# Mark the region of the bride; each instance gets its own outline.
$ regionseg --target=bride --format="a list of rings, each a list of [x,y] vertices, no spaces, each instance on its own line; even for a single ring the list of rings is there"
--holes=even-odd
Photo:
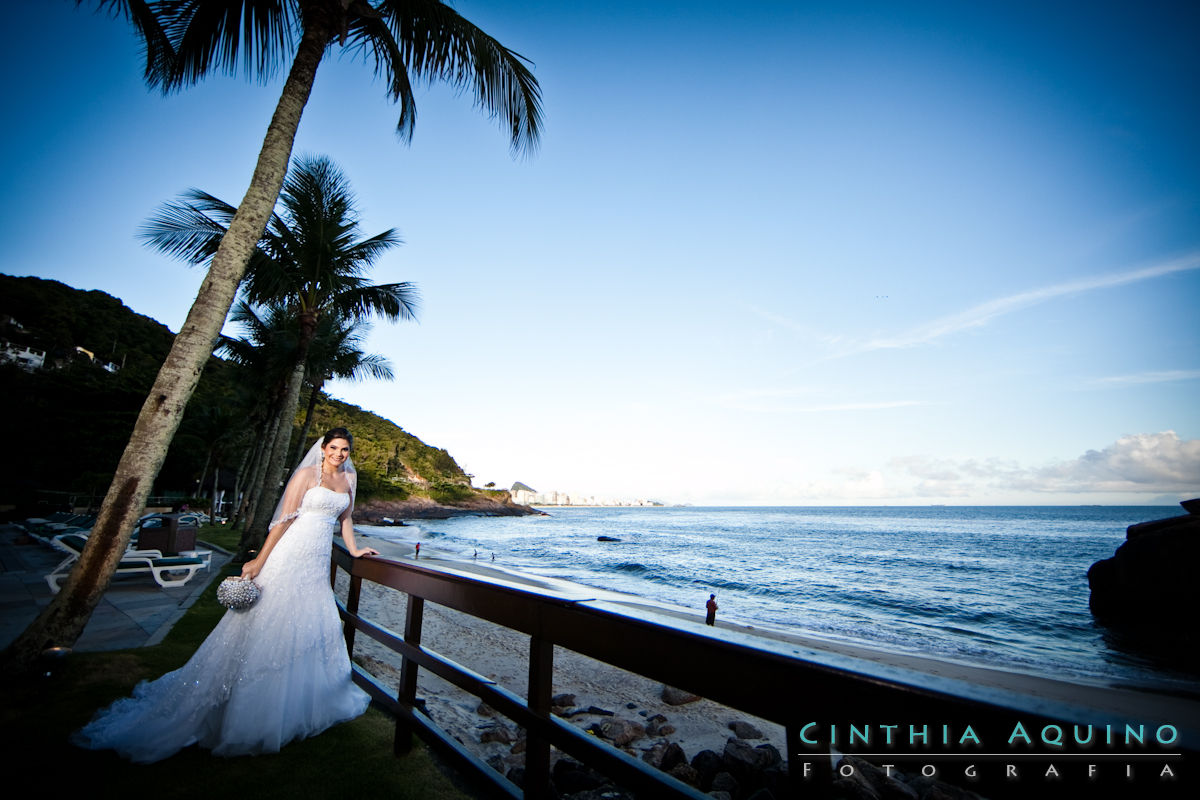
[[[74,744],[91,749],[113,749],[138,764],[158,761],[193,743],[222,756],[275,752],[291,740],[310,736],[364,713],[370,698],[350,680],[351,669],[329,580],[331,534],[338,528],[352,556],[378,555],[374,549],[356,547],[351,517],[357,476],[350,458],[352,438],[346,428],[334,428],[317,441],[293,474],[272,519],[269,535],[258,557],[243,565],[242,576],[260,584],[261,598],[248,610],[229,610],[185,666],[154,681],[140,683],[129,698],[118,700],[71,737]]]

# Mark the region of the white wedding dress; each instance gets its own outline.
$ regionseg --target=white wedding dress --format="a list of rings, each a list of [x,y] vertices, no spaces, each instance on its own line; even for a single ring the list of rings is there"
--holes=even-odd
[[[335,724],[362,715],[370,699],[350,680],[350,665],[335,602],[329,583],[332,534],[350,496],[318,485],[304,493],[299,514],[274,547],[256,580],[262,595],[250,610],[228,611],[185,666],[156,680],[141,682],[129,696],[100,711],[90,723],[71,737],[74,744],[93,749],[113,749],[136,763],[148,763],[165,758],[194,743],[223,756],[276,752],[289,741],[314,735]]]

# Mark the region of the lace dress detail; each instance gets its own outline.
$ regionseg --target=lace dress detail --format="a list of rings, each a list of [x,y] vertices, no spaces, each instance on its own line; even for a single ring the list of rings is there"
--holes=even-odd
[[[350,664],[329,579],[332,534],[350,496],[317,485],[304,494],[299,515],[278,541],[256,579],[262,591],[259,601],[247,611],[228,611],[185,666],[156,680],[138,684],[131,697],[118,700],[71,737],[74,744],[93,749],[114,749],[134,762],[147,763],[166,758],[182,748],[196,743],[222,756],[275,752],[291,740],[312,736],[337,723],[359,716],[367,707],[370,698],[350,680]]]

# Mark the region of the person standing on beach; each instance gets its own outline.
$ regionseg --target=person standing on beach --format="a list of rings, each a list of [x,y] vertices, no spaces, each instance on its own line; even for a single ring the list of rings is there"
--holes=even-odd
[[[414,557],[415,559],[419,559],[419,556],[421,544],[419,542],[415,544]]]
[[[715,618],[718,607],[717,603],[715,601],[715,594],[710,594],[710,597],[706,604],[707,613],[705,623],[710,626],[715,626]]]

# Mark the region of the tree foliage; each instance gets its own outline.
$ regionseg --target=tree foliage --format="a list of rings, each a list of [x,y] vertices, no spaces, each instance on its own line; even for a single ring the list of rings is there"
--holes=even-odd
[[[9,315],[24,328],[3,327],[7,340],[48,350],[48,360],[63,363],[28,373],[13,365],[0,365],[0,378],[7,390],[0,392],[0,409],[16,433],[36,436],[37,446],[25,450],[21,460],[0,460],[0,502],[26,505],[41,492],[63,492],[42,495],[42,499],[73,495],[82,502],[103,496],[159,362],[170,348],[172,334],[164,325],[130,310],[119,300],[99,291],[81,291],[56,281],[0,274],[0,316]],[[361,497],[398,497],[422,490],[421,482],[467,484],[470,480],[446,450],[430,446],[387,419],[350,404],[322,397],[314,408],[313,438],[332,426],[344,425],[354,433]],[[207,426],[231,407],[237,407],[245,385],[259,385],[247,366],[213,356],[199,384],[152,494],[185,496],[193,494],[210,447],[218,444]],[[73,342],[125,367],[112,374],[85,359],[76,359]],[[391,476],[418,477],[416,487],[391,481]],[[224,452],[224,468],[236,469],[236,452]],[[296,430],[304,419],[297,414]]]

